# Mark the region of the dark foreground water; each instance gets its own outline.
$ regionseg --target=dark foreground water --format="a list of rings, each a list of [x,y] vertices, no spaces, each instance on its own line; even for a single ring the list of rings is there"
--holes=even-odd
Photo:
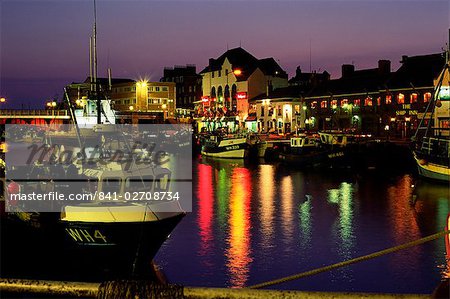
[[[190,286],[243,287],[332,264],[401,244],[435,233],[443,229],[450,205],[449,186],[415,180],[412,175],[399,171],[395,174],[388,172],[369,171],[363,174],[333,170],[310,170],[302,171],[276,164],[245,165],[242,161],[222,160],[206,160],[199,157],[194,161],[194,193],[193,212],[187,215],[158,253],[156,261],[171,282]],[[430,293],[440,283],[442,266],[445,262],[445,245],[442,239],[396,253],[299,280],[278,285],[271,288],[319,291],[346,291],[412,293]],[[415,205],[410,204],[412,199],[416,200]]]

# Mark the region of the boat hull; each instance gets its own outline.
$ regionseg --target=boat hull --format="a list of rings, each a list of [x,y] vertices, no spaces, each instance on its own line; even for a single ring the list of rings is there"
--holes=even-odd
[[[417,153],[414,153],[414,158],[416,162],[419,175],[426,178],[445,182],[449,182],[450,180],[450,169],[448,165],[442,165],[430,162],[423,158],[418,156]]]
[[[223,140],[218,144],[205,144],[202,148],[201,154],[208,157],[225,158],[245,158],[247,154],[248,145],[245,138],[241,138],[239,139],[235,139]]]
[[[181,213],[158,221],[132,222],[127,223],[121,222],[114,223],[61,221],[56,219],[57,213],[41,213],[41,218],[28,221],[9,215],[2,219],[1,236],[3,244],[10,245],[2,247],[2,272],[14,274],[19,273],[18,260],[28,268],[39,269],[44,269],[52,275],[63,275],[65,279],[74,279],[70,275],[83,275],[87,280],[106,279],[128,278],[132,276],[145,277],[150,277],[153,273],[151,261],[161,246],[166,240],[185,214]],[[55,217],[46,217],[51,215]]]
[[[349,163],[348,154],[345,149],[337,149],[331,150],[317,151],[305,153],[278,153],[279,160],[285,163],[289,164],[293,164],[306,167],[311,166],[344,166]]]

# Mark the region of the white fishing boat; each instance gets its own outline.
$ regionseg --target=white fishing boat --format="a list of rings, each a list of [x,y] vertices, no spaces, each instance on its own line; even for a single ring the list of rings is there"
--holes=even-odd
[[[243,135],[223,135],[216,134],[208,136],[204,141],[202,147],[201,154],[208,157],[225,158],[245,158],[248,153],[248,148],[247,137]]]
[[[428,104],[413,138],[414,147],[413,154],[416,162],[419,175],[422,177],[449,183],[450,179],[450,133],[449,129],[450,117],[450,85],[449,62],[449,50],[445,51],[446,61],[439,76],[435,82],[435,86],[432,98]]]

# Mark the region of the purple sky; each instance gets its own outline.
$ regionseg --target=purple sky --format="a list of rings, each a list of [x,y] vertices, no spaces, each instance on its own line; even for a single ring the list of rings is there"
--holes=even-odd
[[[164,66],[196,64],[198,72],[206,66],[210,57],[216,58],[229,48],[237,47],[241,43],[244,48],[258,58],[274,57],[292,77],[298,64],[304,71],[309,71],[310,44],[311,40],[313,70],[327,70],[334,77],[339,77],[341,65],[345,63],[354,63],[357,69],[376,67],[378,59],[390,59],[394,70],[398,68],[401,55],[419,55],[439,52],[448,40],[449,12],[449,1],[375,1],[371,0],[347,1],[154,1],[147,0],[135,1],[97,0],[99,75],[104,76],[109,62],[114,77],[138,78],[143,77],[156,81],[161,77]],[[0,0],[1,15],[0,20],[1,79],[0,94],[7,97],[9,103],[3,107],[14,107],[23,103],[37,105],[58,94],[61,99],[64,86],[70,82],[85,80],[89,71],[89,37],[91,33],[93,16],[91,0],[55,0],[51,1],[31,0]]]

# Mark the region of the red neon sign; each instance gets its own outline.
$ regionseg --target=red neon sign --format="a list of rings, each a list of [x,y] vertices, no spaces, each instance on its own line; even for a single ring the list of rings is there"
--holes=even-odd
[[[247,99],[247,92],[238,92],[236,95],[237,99],[244,100],[242,99]]]

